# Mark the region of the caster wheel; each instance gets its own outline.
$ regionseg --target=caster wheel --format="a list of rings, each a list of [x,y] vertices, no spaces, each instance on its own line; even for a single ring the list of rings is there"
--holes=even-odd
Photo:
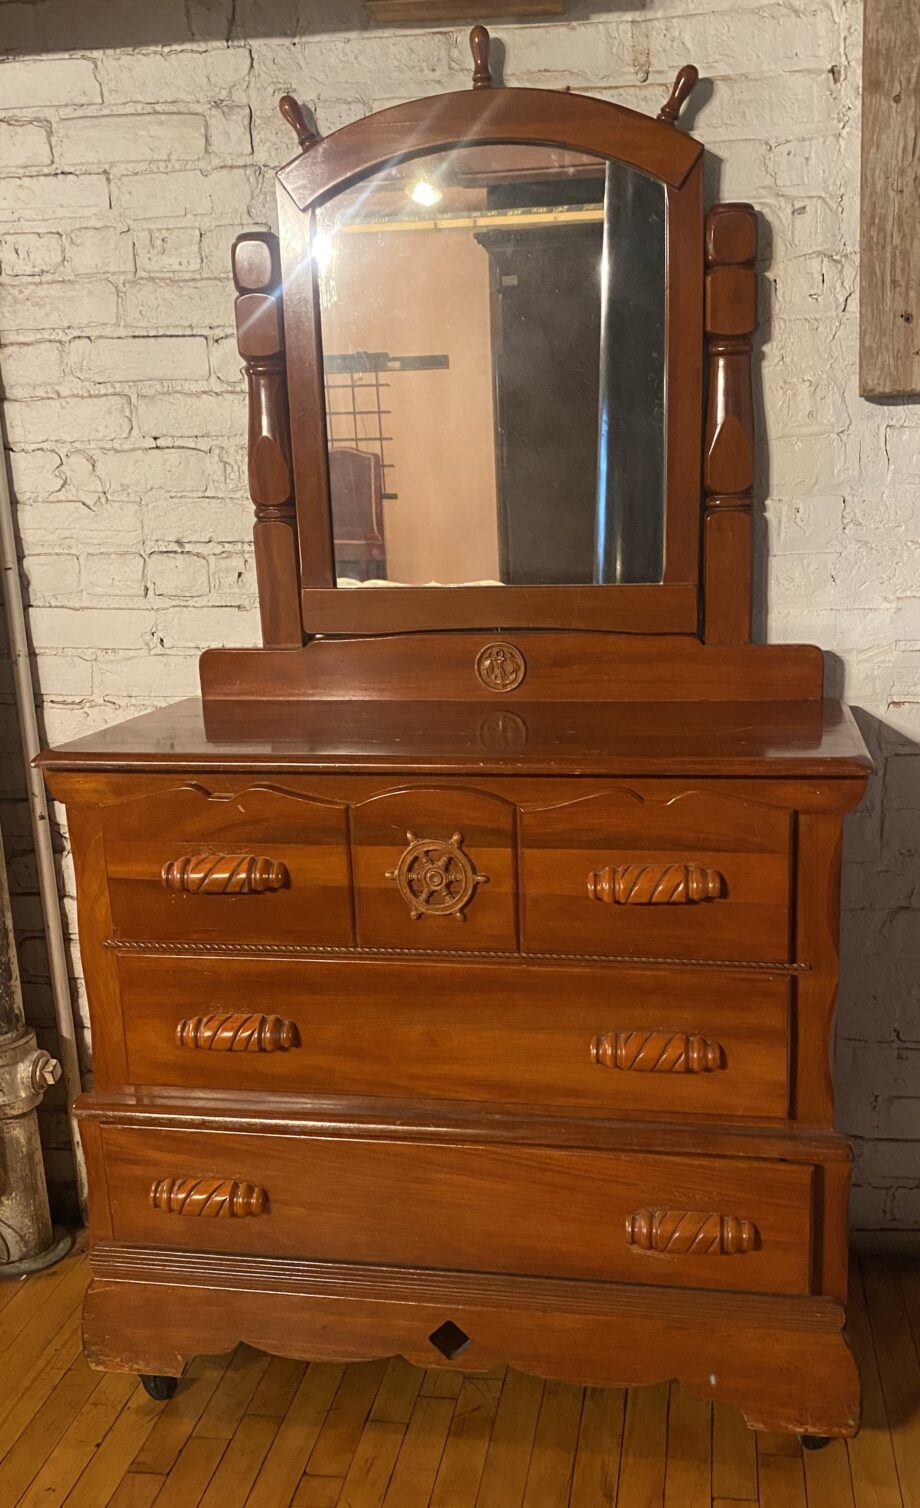
[[[825,1437],[806,1434],[798,1435],[799,1442],[804,1450],[815,1451],[823,1449],[832,1443],[832,1437]]]
[[[156,1401],[166,1401],[172,1398],[176,1392],[178,1385],[178,1378],[156,1375],[141,1375],[140,1380],[147,1394]]]

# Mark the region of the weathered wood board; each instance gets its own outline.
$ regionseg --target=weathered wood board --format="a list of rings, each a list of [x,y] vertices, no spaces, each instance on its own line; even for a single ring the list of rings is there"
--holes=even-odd
[[[915,0],[865,0],[864,28],[860,282],[860,390],[864,397],[893,397],[920,393],[920,7]]]

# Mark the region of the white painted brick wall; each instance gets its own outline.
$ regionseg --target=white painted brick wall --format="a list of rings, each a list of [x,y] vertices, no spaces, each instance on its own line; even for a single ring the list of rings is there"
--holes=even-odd
[[[106,6],[115,48],[97,48],[101,9],[89,0],[54,0],[74,53],[40,56],[47,5],[0,3],[0,43],[23,53],[0,64],[0,363],[36,666],[48,736],[59,741],[196,690],[196,653],[206,645],[258,642],[244,461],[245,403],[231,328],[230,242],[241,229],[271,221],[274,168],[295,150],[276,100],[288,88],[313,107],[325,132],[384,104],[469,83],[465,29],[369,30],[358,0],[160,0],[156,7]],[[847,838],[839,1056],[840,1126],[857,1137],[859,1160],[853,1222],[870,1239],[920,1239],[920,408],[862,402],[857,383],[860,0],[623,0],[614,8],[573,0],[565,23],[498,25],[508,83],[575,87],[655,112],[680,64],[693,59],[708,78],[692,127],[711,150],[709,196],[749,198],[763,211],[761,388],[771,447],[762,457],[770,637],[819,642],[829,653],[829,687],[854,701],[880,770]],[[26,817],[16,795],[15,736],[4,738],[2,803],[30,1001],[37,1020],[50,1021]],[[73,881],[66,851],[61,862],[68,918],[73,916]],[[154,46],[160,26],[180,41],[165,50]]]

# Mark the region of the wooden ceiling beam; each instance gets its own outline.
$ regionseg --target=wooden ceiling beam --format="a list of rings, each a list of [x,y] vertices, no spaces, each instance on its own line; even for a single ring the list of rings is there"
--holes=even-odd
[[[565,13],[567,0],[364,0],[366,10],[371,20],[380,24],[413,24],[417,25],[561,15]]]

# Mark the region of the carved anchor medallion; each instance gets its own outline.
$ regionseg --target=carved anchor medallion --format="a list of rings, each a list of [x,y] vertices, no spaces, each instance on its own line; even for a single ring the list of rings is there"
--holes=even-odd
[[[482,684],[490,690],[498,692],[507,692],[516,689],[524,680],[526,673],[526,663],[522,654],[513,644],[497,642],[488,645],[478,655],[475,662],[476,674]]]
[[[410,830],[407,835],[409,844],[395,868],[386,872],[386,878],[395,880],[401,894],[409,906],[411,918],[416,921],[430,915],[441,916],[453,915],[457,920],[464,921],[464,910],[480,884],[487,883],[488,877],[477,872],[474,863],[462,849],[463,835],[457,831],[446,841],[419,838]]]

